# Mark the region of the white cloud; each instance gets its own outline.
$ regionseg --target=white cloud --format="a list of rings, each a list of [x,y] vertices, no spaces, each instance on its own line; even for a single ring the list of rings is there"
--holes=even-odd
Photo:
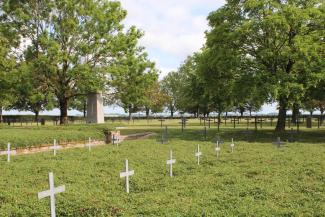
[[[205,37],[204,33],[208,28],[208,24],[206,18],[211,11],[215,10],[224,4],[224,0],[215,1],[217,0],[121,0],[122,6],[129,12],[125,22],[127,26],[134,25],[146,32],[145,35],[141,41],[141,44],[154,53],[148,53],[152,59],[158,59],[160,69],[164,71],[167,69],[176,69],[186,57],[201,48],[205,41]],[[165,62],[166,55],[167,56],[176,60],[171,64],[172,61]]]

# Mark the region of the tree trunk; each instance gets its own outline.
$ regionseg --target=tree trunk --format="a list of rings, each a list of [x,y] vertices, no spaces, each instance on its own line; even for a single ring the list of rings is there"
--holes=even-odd
[[[35,122],[38,122],[39,116],[39,111],[34,111],[35,117]]]
[[[174,113],[173,106],[174,105],[170,104],[170,108],[171,118],[173,118]]]
[[[199,106],[197,106],[196,110],[197,116],[198,119],[199,117],[199,112],[200,114]]]
[[[133,107],[129,106],[129,121],[132,121],[132,108]]]
[[[221,116],[221,112],[218,112],[218,133],[220,130]]]
[[[285,131],[286,121],[287,104],[287,100],[286,99],[282,97],[281,99],[280,97],[279,104],[279,110],[277,123],[275,131],[276,130],[277,132],[281,132]]]
[[[87,100],[85,100],[83,106],[83,117],[86,118],[87,110]]]
[[[292,124],[296,124],[297,123],[297,119],[299,112],[299,108],[298,104],[294,103],[292,110],[292,117],[291,122]]]
[[[59,105],[60,109],[60,125],[68,124],[68,99],[66,98],[62,98],[64,99],[60,99]]]
[[[3,108],[0,104],[0,123],[4,122],[3,121]]]
[[[320,124],[323,125],[324,118],[323,113],[324,115],[324,108],[321,108],[320,110],[321,114],[320,119]],[[0,121],[0,123],[1,123],[1,122]]]
[[[148,108],[144,109],[146,110],[146,118],[149,119],[150,109]]]

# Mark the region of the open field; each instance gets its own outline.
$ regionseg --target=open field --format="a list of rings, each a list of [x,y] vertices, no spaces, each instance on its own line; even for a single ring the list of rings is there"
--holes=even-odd
[[[0,156],[0,216],[49,216],[49,199],[37,200],[37,192],[48,189],[48,172],[54,171],[55,186],[66,185],[66,192],[57,195],[56,203],[58,216],[252,216],[325,216],[325,133],[324,129],[302,130],[295,138],[299,140],[294,143],[288,143],[278,149],[271,143],[277,138],[269,126],[255,132],[245,130],[244,125],[239,129],[223,128],[219,135],[226,142],[222,146],[221,156],[217,160],[212,141],[217,132],[215,127],[208,131],[207,141],[203,141],[202,127],[198,122],[190,123],[182,135],[178,122],[174,121],[169,123],[168,133],[169,143],[161,145],[158,141],[161,130],[159,121],[149,122],[149,128],[145,120],[134,124],[121,123],[115,126],[124,125],[129,128],[121,131],[126,134],[141,131],[157,131],[157,136],[147,140],[125,141],[118,147],[110,145],[99,147],[94,147],[90,153],[85,149],[60,150],[55,158],[51,152],[12,157],[12,162],[8,164],[5,156]],[[113,125],[105,125],[83,126],[74,126],[62,127],[63,137],[70,134],[84,136],[100,134],[103,127],[113,127]],[[125,194],[124,179],[119,179],[119,172],[124,171],[124,161],[127,157],[129,161],[129,168],[135,170],[135,175],[130,178],[130,195]],[[168,168],[165,164],[171,148],[176,160],[173,178],[168,177]],[[46,132],[54,132],[48,137],[57,135],[53,127],[38,129],[22,129],[29,133],[39,130],[39,138]],[[200,167],[196,163],[195,153],[197,144],[200,144],[203,155]],[[235,152],[231,154],[229,145],[232,137],[235,138]],[[291,135],[281,134],[285,141]],[[12,129],[0,129],[10,134]]]

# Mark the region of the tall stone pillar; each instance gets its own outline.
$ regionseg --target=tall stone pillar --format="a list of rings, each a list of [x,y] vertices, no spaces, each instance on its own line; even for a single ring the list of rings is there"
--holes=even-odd
[[[87,107],[87,119],[86,117],[87,123],[94,123],[96,124],[100,123],[104,123],[104,117],[103,100],[102,93],[90,93],[88,94]]]

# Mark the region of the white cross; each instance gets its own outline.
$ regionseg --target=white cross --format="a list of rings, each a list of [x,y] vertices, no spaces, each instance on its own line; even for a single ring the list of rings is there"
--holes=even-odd
[[[9,142],[7,145],[7,151],[2,151],[1,150],[0,155],[7,155],[7,161],[9,164],[10,160],[11,155],[15,155],[16,154],[16,150],[10,150],[10,148],[11,144]]]
[[[118,146],[120,140],[119,139],[114,133],[112,136],[112,139],[113,145],[116,144]]]
[[[196,151],[195,155],[197,158],[197,162],[199,166],[200,163],[200,157],[202,154],[202,152],[200,152],[200,145],[198,145],[197,149],[197,153]]]
[[[85,145],[88,147],[89,153],[91,150],[91,145],[92,147],[91,138],[89,136],[88,143]]]
[[[219,154],[221,150],[221,148],[219,144],[219,141],[217,141],[216,148],[215,149],[217,153],[217,159],[219,156]]]
[[[235,145],[234,142],[233,137],[232,139],[232,143],[230,145],[231,149],[231,153],[233,153]]]
[[[56,188],[54,186],[54,177],[52,172],[50,172],[49,175],[49,188],[51,189],[41,192],[38,193],[38,199],[42,199],[46,197],[50,197],[50,203],[51,213],[51,217],[55,217],[56,216],[55,211],[55,194],[61,193],[65,191],[65,186],[60,186]]]
[[[273,143],[276,144],[279,148],[282,144],[286,144],[282,141],[281,141],[280,137],[277,137],[277,141]]]
[[[129,176],[135,175],[134,174],[134,170],[130,171],[129,170],[128,165],[128,161],[126,158],[125,163],[125,172],[121,172],[120,174],[120,178],[124,178],[125,176],[126,180],[126,192],[129,193]]]
[[[173,164],[177,163],[176,162],[176,159],[173,159],[172,156],[172,149],[170,152],[170,160],[167,160],[167,165],[170,165],[170,177],[174,176],[173,175]]]
[[[54,138],[54,142],[52,147],[50,147],[51,150],[52,148],[54,152],[54,156],[56,156],[56,150],[62,149],[61,148],[61,146],[58,146],[56,141]]]

